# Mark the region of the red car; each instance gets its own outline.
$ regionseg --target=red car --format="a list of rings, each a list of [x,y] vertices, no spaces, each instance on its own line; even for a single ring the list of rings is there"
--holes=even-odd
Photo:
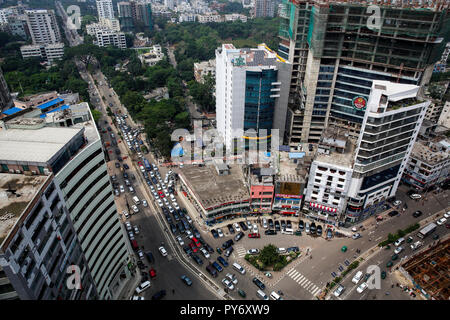
[[[156,272],[152,267],[149,271],[149,274],[151,278],[157,277],[156,276]]]
[[[160,198],[164,198],[165,196],[163,192],[162,191],[158,191],[158,193],[160,197]]]
[[[141,161],[138,161],[138,165],[140,166],[143,165]]]
[[[258,233],[249,233],[248,236],[250,238],[260,238],[260,234]]]
[[[447,223],[446,226],[446,228],[450,229],[450,223]]]
[[[190,248],[191,248],[194,253],[198,252],[198,249],[192,241],[191,243],[189,243]]]
[[[194,237],[193,236],[192,240],[195,244],[197,247],[201,247],[201,242],[200,244],[199,240]]]

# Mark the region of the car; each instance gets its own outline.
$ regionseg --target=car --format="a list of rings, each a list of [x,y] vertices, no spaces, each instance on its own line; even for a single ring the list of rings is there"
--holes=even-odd
[[[156,276],[156,272],[152,267],[149,271],[149,274],[151,278],[157,277]]]
[[[289,247],[285,250],[289,253],[292,252],[300,252],[300,251],[299,247],[295,246],[293,247]]]
[[[277,233],[275,230],[271,229],[265,231],[265,235],[276,235]]]
[[[203,263],[202,259],[198,256],[192,253],[191,256],[198,265],[202,265]]]
[[[160,300],[166,295],[166,291],[165,290],[161,290],[159,291],[152,296],[151,300]]]
[[[258,278],[254,277],[252,281],[259,289],[264,290],[265,288],[265,287],[264,283],[260,280]]]
[[[423,197],[419,194],[416,193],[409,195],[410,198],[414,200],[417,200],[422,198]]]
[[[117,196],[121,195],[120,194],[119,190],[116,188],[114,190],[114,194]]]
[[[131,297],[130,300],[136,300],[138,301],[145,300],[145,298],[140,296],[135,295]]]
[[[139,211],[138,207],[136,205],[132,205],[132,209],[134,213],[138,213]]]
[[[187,286],[191,286],[192,284],[192,280],[188,277],[186,275],[183,275],[182,274],[181,279]]]
[[[253,233],[259,233],[259,232],[258,228],[256,224],[253,224],[253,225],[252,229]]]
[[[134,232],[135,234],[139,234],[139,230],[138,226],[134,226]]]
[[[393,261],[397,260],[399,256],[397,255],[399,254],[394,254],[391,258],[392,262]]]
[[[221,229],[219,228],[216,230],[220,238],[224,237],[224,235]]]
[[[230,224],[227,225],[227,226],[230,233],[230,234],[234,234],[235,232],[235,230],[234,230],[232,225]]]
[[[253,226],[254,225],[250,222],[252,221],[248,221],[246,222],[249,230],[251,231]]]
[[[209,253],[214,253],[214,249],[209,245],[206,243],[205,242],[204,246]]]
[[[164,257],[168,255],[168,254],[166,250],[163,246],[160,246],[158,249],[162,256],[164,256]]]
[[[258,233],[249,233],[248,236],[250,238],[260,238],[260,234]],[[265,230],[268,231],[270,230]]]
[[[214,261],[212,264],[212,265],[218,272],[222,272],[223,270],[223,269],[219,264],[217,261]]]
[[[245,234],[241,231],[235,236],[234,240],[237,242],[238,241],[243,237],[244,237]]]
[[[229,257],[233,251],[234,250],[233,247],[229,247],[226,251],[225,249],[224,255],[227,257]]]
[[[396,254],[398,254],[402,252],[403,251],[403,247],[400,246],[398,247],[394,250],[395,255]]]
[[[356,233],[352,235],[352,239],[357,240],[355,239],[361,238],[361,234],[360,233]]]
[[[244,232],[248,230],[248,228],[246,224],[242,221],[240,222],[239,223],[239,224]]]
[[[391,217],[395,216],[399,214],[397,210],[396,212],[395,210],[390,212],[387,214]]]
[[[219,236],[218,232],[214,229],[212,229],[211,232],[214,238],[218,238]]]
[[[268,228],[268,224],[266,219],[264,217],[263,220],[263,228],[266,229]]]
[[[439,237],[439,235],[438,234],[434,234],[432,238],[433,240],[437,240]]]
[[[210,254],[209,253],[206,249],[202,247],[201,249],[200,247],[200,250],[206,259],[209,259],[210,258]]]
[[[144,258],[144,252],[143,254],[142,250],[138,250],[137,253],[140,260],[143,260]]]
[[[447,220],[447,219],[443,217],[444,218],[442,218],[435,222],[439,225],[443,225]]]
[[[148,251],[147,253],[146,251],[147,260],[148,258],[149,263],[153,263],[154,262],[154,258],[152,252]]]
[[[394,206],[398,206],[403,202],[400,200],[395,200],[393,203]]]
[[[445,225],[447,229],[450,229],[450,223],[448,223]]]
[[[316,233],[319,237],[320,235],[321,237],[322,233],[323,230],[321,225],[319,225],[318,224]]]
[[[129,169],[129,166],[125,163],[124,162],[123,166],[125,170]]]
[[[386,267],[392,267],[393,264],[392,261],[389,261],[386,265]]]
[[[195,237],[192,238],[193,243],[195,243],[195,244],[199,249],[201,246],[201,244],[199,240]]]
[[[338,297],[344,292],[345,288],[343,285],[339,285],[337,289],[335,290],[333,294],[334,294],[334,296]]]
[[[363,282],[359,287],[358,285],[357,292],[361,294],[363,292],[368,288],[368,286],[366,282]]]
[[[150,287],[151,285],[150,281],[144,281],[146,282],[142,282],[136,289],[137,290],[135,290],[137,294],[140,294],[141,293]]]
[[[121,193],[124,193],[125,191],[124,187],[125,186],[121,185],[119,187]]]
[[[327,231],[327,238],[330,239],[332,238],[332,232],[331,228],[328,228]]]
[[[286,223],[286,228],[292,229],[292,222],[289,220],[287,220]]]
[[[120,163],[116,162],[115,165],[116,168],[120,168]]]
[[[222,282],[225,286],[226,287],[230,290],[234,290],[234,286],[232,282],[228,278],[224,278],[222,281]]]
[[[242,298],[246,298],[246,294],[244,290],[240,289],[239,288],[238,293]]]
[[[193,252],[190,246],[186,246],[184,247],[183,248],[183,249],[187,255],[191,255]]]
[[[163,202],[159,199],[156,200],[156,201],[159,207],[163,207]]]
[[[125,225],[127,231],[132,231],[132,226],[130,222],[126,222]]]
[[[316,225],[313,221],[313,224],[312,222],[310,228],[310,232],[313,236],[316,232]]]
[[[280,223],[281,225],[281,229],[284,230],[286,229],[286,222],[283,220],[282,219]]]
[[[275,230],[277,231],[281,231],[280,225],[279,221],[275,221]]]
[[[177,236],[176,238],[180,246],[183,246],[185,244],[182,238],[180,237],[182,236]]]
[[[233,245],[234,243],[232,239],[230,239],[226,241],[222,244],[222,249],[225,249],[223,250],[227,249]]]
[[[408,242],[406,243],[411,243],[413,240],[414,239],[410,236],[409,236],[406,241]]]
[[[250,249],[247,251],[247,255],[248,254],[252,255],[259,254],[259,249]]]
[[[224,267],[228,267],[229,264],[228,263],[222,256],[220,256],[217,258],[217,262],[218,260]]]
[[[401,245],[405,240],[402,236],[401,238],[397,239],[394,243],[395,246],[397,247]]]
[[[271,219],[268,220],[269,228],[272,229],[274,228],[273,220]]]
[[[134,193],[135,191],[133,187],[131,186],[128,187],[130,193]]]
[[[125,217],[126,219],[130,218],[130,216],[128,212],[127,211],[123,211],[122,213]]]
[[[238,279],[237,279],[235,274],[228,273],[226,274],[226,278],[228,278],[235,286],[238,282]]]
[[[422,215],[422,211],[418,210],[419,211],[415,211],[412,215],[414,215],[412,216],[416,218]]]
[[[193,235],[191,231],[190,230],[186,230],[186,232],[185,233],[188,238],[191,239],[193,238]]]
[[[146,200],[142,200],[142,204],[144,207],[148,207],[148,204]]]
[[[450,210],[448,213],[447,211],[444,215],[444,218],[448,219],[449,217],[450,219]]]
[[[386,277],[386,273],[387,272],[383,271],[381,273],[381,279],[385,279]]]
[[[410,247],[413,251],[417,249],[422,246],[423,243],[420,241],[419,241],[415,242],[416,243],[410,245]]]

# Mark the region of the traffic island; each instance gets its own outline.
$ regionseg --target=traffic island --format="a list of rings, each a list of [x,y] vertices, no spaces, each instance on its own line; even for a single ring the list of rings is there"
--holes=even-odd
[[[287,254],[281,254],[278,252],[278,248],[271,244],[264,247],[258,255],[251,255],[249,254],[245,255],[245,260],[248,262],[260,271],[272,271],[277,272],[282,270],[286,266],[302,254],[299,252],[291,252]]]

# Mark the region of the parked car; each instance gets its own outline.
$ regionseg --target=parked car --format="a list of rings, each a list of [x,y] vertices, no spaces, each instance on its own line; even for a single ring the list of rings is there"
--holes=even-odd
[[[247,253],[252,255],[257,254],[259,254],[259,249],[249,249],[247,252]]]
[[[272,229],[274,228],[274,224],[272,219],[270,219],[268,220],[269,226],[269,228]]]
[[[413,214],[413,217],[417,218],[418,217],[422,215],[422,211],[418,210],[419,211],[415,211]]]
[[[394,211],[396,210],[390,212],[387,214],[391,217],[398,215],[398,211]]]
[[[280,225],[279,221],[275,221],[275,230],[277,231],[281,231]]]
[[[335,291],[334,290],[334,294],[337,298],[338,297],[344,292],[345,288],[343,285],[339,285]]]
[[[234,239],[236,242],[238,241],[243,237],[244,237],[245,234],[241,231],[242,232],[240,232],[236,235]]]
[[[218,227],[217,232],[220,238],[224,237],[224,235],[221,229],[219,228]]]
[[[228,267],[229,264],[228,263],[222,256],[220,256],[216,259],[225,267]]]
[[[265,288],[265,287],[264,283],[260,280],[258,278],[254,277],[252,281],[259,289],[264,290]]]
[[[187,286],[191,286],[192,284],[192,280],[188,277],[186,275],[183,275],[182,274],[181,279]]]
[[[232,226],[233,225],[229,224],[227,226],[230,233],[233,234],[235,233],[235,231]]]
[[[248,226],[242,221],[240,222],[239,223],[239,224],[244,232],[248,230]]]
[[[271,229],[267,230],[265,230],[265,235],[276,235],[277,233],[275,230]]]
[[[299,229],[303,231],[304,229],[304,224],[303,220],[300,220],[299,223]]]
[[[260,238],[260,234],[258,233],[249,233],[248,236],[250,238]],[[265,230],[268,231],[270,230]]]
[[[241,229],[238,223],[234,223],[233,226],[236,231],[237,232],[241,232]]]

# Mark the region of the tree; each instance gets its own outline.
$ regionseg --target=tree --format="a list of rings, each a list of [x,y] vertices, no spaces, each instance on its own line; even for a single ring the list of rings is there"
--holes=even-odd
[[[267,266],[274,265],[279,259],[279,255],[277,252],[277,247],[271,244],[269,244],[262,249],[259,256],[259,260],[265,265]]]
[[[101,112],[95,109],[91,109],[91,112],[95,122],[98,123],[98,120],[101,118],[102,114]]]

